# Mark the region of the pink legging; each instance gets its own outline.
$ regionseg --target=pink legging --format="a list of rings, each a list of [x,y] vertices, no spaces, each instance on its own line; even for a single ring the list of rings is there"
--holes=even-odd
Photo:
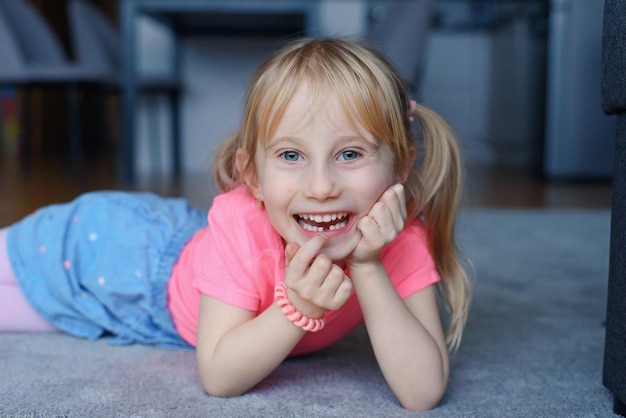
[[[0,229],[0,332],[49,332],[58,330],[42,318],[30,305],[24,296],[17,282],[8,258],[7,247],[8,228]]]

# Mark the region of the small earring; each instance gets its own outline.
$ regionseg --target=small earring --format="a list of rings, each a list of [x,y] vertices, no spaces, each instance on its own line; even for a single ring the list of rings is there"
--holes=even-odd
[[[265,205],[264,206],[264,201],[260,199],[257,198],[256,200],[256,204],[259,209],[262,210],[264,209]]]

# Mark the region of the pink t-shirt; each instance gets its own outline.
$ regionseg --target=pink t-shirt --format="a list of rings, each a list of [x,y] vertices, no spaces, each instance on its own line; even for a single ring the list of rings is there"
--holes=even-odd
[[[244,185],[215,198],[208,216],[209,225],[196,233],[184,249],[173,271],[172,277],[168,285],[168,303],[176,327],[183,339],[195,347],[200,297],[202,293],[237,307],[260,314],[274,302],[274,287],[284,280],[284,242],[272,226],[264,209],[259,209],[254,198]],[[424,225],[419,221],[415,221],[404,229],[395,240],[382,251],[381,259],[399,295],[404,298],[437,282],[439,277],[428,249]],[[295,355],[315,351],[331,345],[362,323],[363,319],[355,293],[341,309],[329,313],[326,319],[326,327],[319,332],[306,334],[291,354]]]

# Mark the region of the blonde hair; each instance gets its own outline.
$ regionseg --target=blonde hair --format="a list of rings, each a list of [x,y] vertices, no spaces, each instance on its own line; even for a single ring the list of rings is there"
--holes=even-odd
[[[406,85],[386,59],[374,49],[360,41],[336,39],[302,39],[289,44],[272,55],[257,69],[250,82],[240,130],[224,142],[219,151],[215,168],[215,179],[220,190],[227,191],[255,177],[254,157],[257,144],[269,140],[294,93],[306,81],[317,95],[317,100],[322,101],[329,90],[336,94],[355,127],[360,123],[369,133],[389,145],[393,151],[396,174],[406,176],[405,187],[407,198],[408,221],[421,217],[426,225],[429,247],[441,278],[439,289],[450,317],[446,339],[449,349],[454,350],[459,346],[468,314],[471,289],[469,278],[458,259],[454,236],[455,219],[462,192],[463,172],[461,155],[456,138],[448,124],[434,112],[418,104],[412,116],[409,94]],[[419,129],[418,135],[413,133],[410,119],[415,118]],[[237,150],[242,150],[238,168],[236,160]]]

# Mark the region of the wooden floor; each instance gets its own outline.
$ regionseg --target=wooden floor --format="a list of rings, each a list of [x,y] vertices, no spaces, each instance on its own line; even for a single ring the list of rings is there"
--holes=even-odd
[[[176,182],[161,175],[141,176],[135,186],[126,188],[119,179],[115,155],[105,151],[99,151],[94,155],[89,156],[86,161],[87,168],[81,181],[64,155],[34,155],[29,164],[5,152],[0,152],[0,226],[8,225],[43,205],[70,200],[80,193],[93,190],[108,189],[144,190],[170,196],[180,196],[188,198],[194,205],[208,208],[215,189],[210,173],[184,177]],[[507,208],[609,208],[611,201],[611,185],[609,181],[585,182],[545,181],[535,175],[504,167],[470,166],[467,173],[464,206],[472,208],[492,207]]]
[[[469,207],[534,208],[584,208],[593,209],[602,208],[611,209],[612,185],[610,179],[590,180],[547,180],[535,173],[499,166],[470,165],[467,169],[464,206]]]

